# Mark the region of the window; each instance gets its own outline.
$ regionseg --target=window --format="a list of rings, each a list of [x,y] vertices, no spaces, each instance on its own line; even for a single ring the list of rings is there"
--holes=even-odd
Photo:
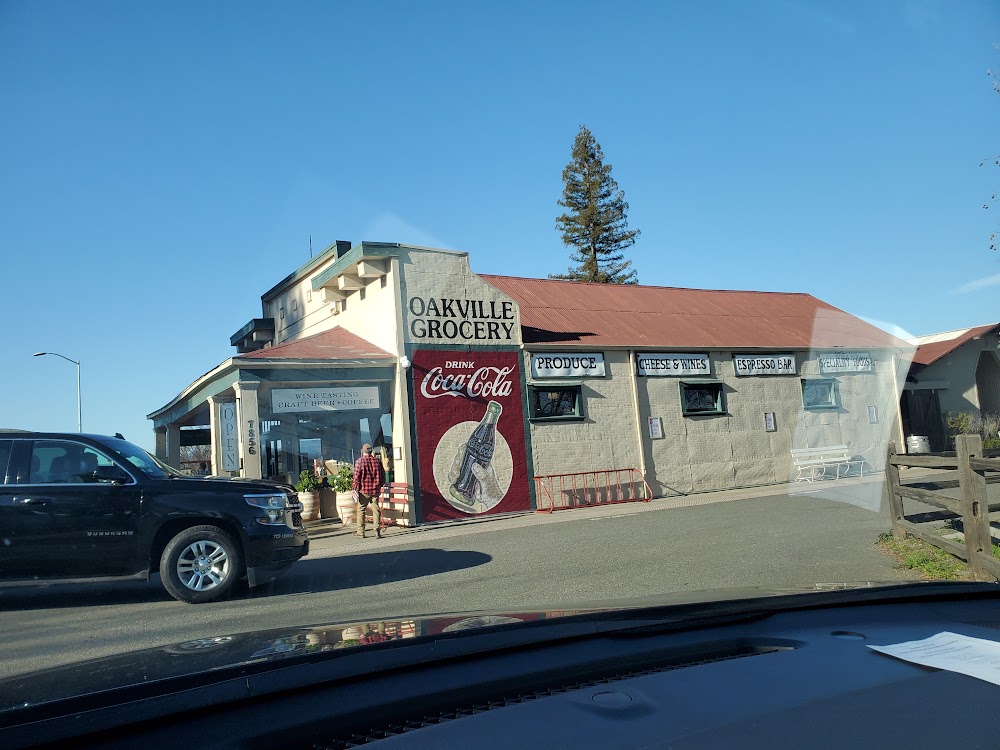
[[[722,382],[680,382],[682,413],[686,416],[690,416],[714,414],[721,414],[725,413]]]
[[[807,409],[830,409],[837,408],[837,392],[835,380],[802,380],[803,407]]]
[[[78,443],[58,441],[35,441],[32,446],[31,465],[28,483],[36,484],[81,483],[93,483],[99,481],[93,474],[99,466],[105,467],[114,465],[112,461],[103,454],[90,447]]]
[[[118,439],[105,439],[104,443],[114,450],[131,465],[141,470],[149,477],[155,479],[163,479],[173,475],[180,476],[175,469],[159,461],[142,449],[124,440]]]
[[[540,386],[531,388],[531,418],[540,420],[573,419],[583,419],[581,400],[581,386]]]
[[[6,479],[7,470],[10,456],[12,451],[13,441],[9,440],[0,440],[0,484],[4,484]],[[12,476],[11,483],[15,481]]]

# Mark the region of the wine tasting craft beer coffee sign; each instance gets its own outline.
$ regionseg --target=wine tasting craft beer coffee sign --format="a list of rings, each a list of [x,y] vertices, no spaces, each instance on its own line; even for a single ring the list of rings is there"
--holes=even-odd
[[[459,518],[472,514],[495,513],[530,510],[528,481],[520,382],[519,360],[516,352],[483,352],[419,350],[413,353],[413,376],[420,474],[422,520],[433,521]]]

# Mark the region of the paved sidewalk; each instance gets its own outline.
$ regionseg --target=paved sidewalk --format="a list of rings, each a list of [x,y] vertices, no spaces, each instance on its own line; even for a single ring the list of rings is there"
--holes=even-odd
[[[405,545],[458,536],[554,523],[598,519],[775,496],[818,495],[863,506],[875,511],[879,510],[884,474],[879,472],[872,475],[814,482],[786,483],[749,488],[721,490],[654,499],[648,502],[633,502],[602,505],[546,513],[530,512],[485,516],[473,516],[466,519],[425,524],[414,527],[386,526],[383,539],[377,539],[370,527],[365,540],[355,536],[356,524],[345,526],[337,519],[324,519],[305,523],[311,542],[310,558],[316,558],[381,551]]]

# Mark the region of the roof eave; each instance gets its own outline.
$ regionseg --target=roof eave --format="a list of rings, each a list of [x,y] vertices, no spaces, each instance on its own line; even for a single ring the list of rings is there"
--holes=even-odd
[[[207,383],[224,375],[234,369],[238,369],[239,364],[234,356],[226,360],[190,384],[180,393],[164,406],[147,415],[147,419],[154,420],[161,415],[173,409],[184,400],[189,397],[191,393],[202,387]]]

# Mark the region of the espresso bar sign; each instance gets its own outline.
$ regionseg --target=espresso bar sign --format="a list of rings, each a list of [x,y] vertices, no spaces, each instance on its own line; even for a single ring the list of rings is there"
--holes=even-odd
[[[542,353],[531,353],[531,370],[533,378],[590,377],[605,377],[605,365],[603,353]]]
[[[273,414],[374,409],[380,408],[379,390],[378,386],[354,386],[356,387],[328,388],[275,389],[271,390],[271,410]]]
[[[666,353],[662,354],[642,354],[637,356],[637,375],[651,377],[710,375],[710,362],[708,354],[695,354]]]
[[[796,375],[796,369],[795,358],[793,354],[754,354],[750,355],[733,355],[735,372],[737,376]]]
[[[838,352],[821,352],[818,357],[821,374],[853,373],[872,372],[874,368],[874,360],[870,352],[859,351],[842,351]]]
[[[410,315],[408,328],[411,340],[478,341],[515,341],[515,311],[513,301],[492,301],[446,298],[426,298],[415,296],[409,299],[408,308]]]

